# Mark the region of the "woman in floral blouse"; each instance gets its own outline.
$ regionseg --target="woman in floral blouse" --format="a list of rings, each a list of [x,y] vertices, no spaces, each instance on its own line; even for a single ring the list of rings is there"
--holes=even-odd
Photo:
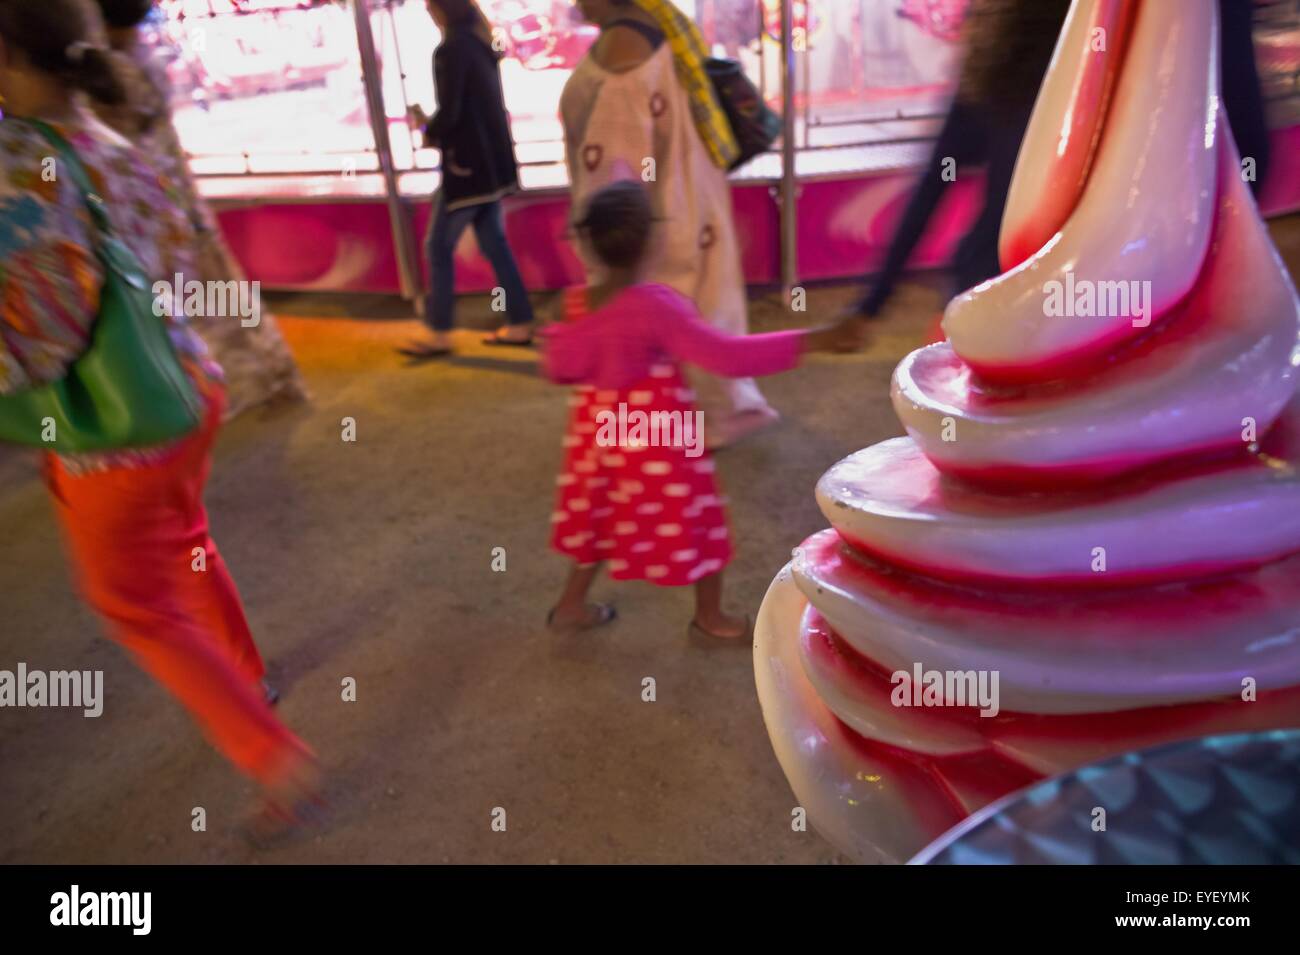
[[[127,93],[124,103],[114,105],[96,104],[97,115],[150,159],[173,186],[175,198],[194,227],[194,272],[185,277],[217,282],[244,281],[244,275],[223,240],[212,213],[198,191],[172,121],[170,86],[163,66],[151,48],[140,42],[138,27],[152,9],[154,0],[97,0],[107,25],[111,47],[119,56],[117,71]],[[248,327],[236,317],[196,315],[190,318],[199,333],[226,374],[227,418],[276,399],[301,400],[307,395],[299,371],[272,315],[261,309],[258,322]]]
[[[248,628],[238,593],[209,533],[201,496],[225,399],[221,373],[181,314],[164,317],[181,359],[207,403],[206,420],[193,434],[163,447],[64,458],[47,454],[46,478],[81,588],[113,638],[185,705],[211,740],[237,767],[260,782],[281,815],[310,793],[315,763],[307,747],[275,717],[262,680],[264,667]],[[171,186],[140,155],[83,107],[80,93],[106,104],[121,103],[125,93],[112,68],[96,10],[89,0],[0,0],[0,90],[5,116],[0,122],[0,396],[59,379],[88,346],[104,275],[94,251],[95,234],[73,177],[60,173],[50,146],[29,119],[44,120],[70,142],[103,200],[115,232],[133,250],[152,283],[192,271],[193,230]]]

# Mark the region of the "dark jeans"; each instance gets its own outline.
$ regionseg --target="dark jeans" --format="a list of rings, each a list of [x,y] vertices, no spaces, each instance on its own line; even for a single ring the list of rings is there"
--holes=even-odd
[[[1000,273],[997,253],[998,233],[1019,148],[1029,121],[1032,102],[1019,109],[992,109],[955,100],[936,141],[927,168],[911,196],[869,293],[861,300],[860,309],[869,316],[877,313],[889,298],[950,183],[943,178],[945,158],[955,160],[959,176],[968,165],[983,165],[986,169],[986,183],[982,207],[976,219],[955,250],[951,264],[956,293],[963,291]]]
[[[532,307],[504,231],[502,211],[500,201],[471,205],[448,212],[444,197],[439,193],[426,245],[431,271],[431,287],[425,299],[424,321],[437,332],[452,330],[455,289],[454,254],[459,240],[467,227],[473,226],[480,250],[492,266],[500,287],[504,292],[508,324],[526,324],[533,321]]]
[[[1256,160],[1255,178],[1249,185],[1257,196],[1269,167],[1270,149],[1270,135],[1263,96],[1257,69],[1253,31],[1253,4],[1226,0],[1220,0],[1221,19],[1222,81],[1223,103],[1240,156]]]

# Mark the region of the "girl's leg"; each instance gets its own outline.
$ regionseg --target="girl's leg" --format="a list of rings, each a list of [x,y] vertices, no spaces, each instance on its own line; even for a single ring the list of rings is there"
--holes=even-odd
[[[613,608],[607,605],[591,604],[587,603],[588,592],[600,569],[600,563],[584,565],[575,562],[559,600],[551,612],[548,623],[557,629],[587,629],[607,622],[613,618]]]
[[[722,571],[702,578],[696,584],[696,609],[694,622],[697,627],[712,636],[727,639],[744,639],[749,633],[749,623],[748,618],[729,616],[722,609]]]
[[[531,334],[530,327],[534,319],[530,300],[504,230],[503,210],[500,201],[476,207],[474,226],[479,248],[492,267],[505,296],[507,326],[498,331],[498,338],[516,341],[527,340]]]

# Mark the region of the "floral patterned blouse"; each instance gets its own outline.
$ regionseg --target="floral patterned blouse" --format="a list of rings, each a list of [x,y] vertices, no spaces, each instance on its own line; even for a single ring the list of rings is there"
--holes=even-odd
[[[93,250],[94,230],[81,195],[70,176],[58,176],[52,148],[34,126],[16,117],[0,119],[0,396],[59,379],[88,346],[90,329],[97,312],[104,271]],[[76,151],[93,185],[103,198],[113,229],[141,262],[151,284],[193,274],[194,230],[170,183],[119,136],[84,109],[56,128]],[[172,315],[170,306],[165,318],[178,353],[200,385],[220,379],[221,373],[184,315]],[[165,447],[64,458],[75,470],[134,465],[157,459],[170,449]]]
[[[195,251],[196,280],[225,283],[246,281],[244,273],[224,241],[215,216],[201,196],[173,122],[171,107],[171,88],[166,74],[165,63],[158,50],[138,39],[115,52],[118,78],[128,91],[124,103],[114,107],[96,106],[96,116],[142,151],[168,184],[171,196],[194,228],[199,242]],[[225,373],[227,418],[274,398],[306,398],[305,388],[293,357],[274,318],[262,302],[260,321],[252,328],[222,316],[189,315],[191,326],[203,339]]]

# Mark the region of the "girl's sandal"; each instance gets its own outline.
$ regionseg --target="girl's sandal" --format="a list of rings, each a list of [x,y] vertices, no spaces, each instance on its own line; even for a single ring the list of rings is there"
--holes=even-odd
[[[707,630],[692,619],[688,632],[690,636],[698,641],[712,645],[716,645],[720,642],[729,643],[748,642],[752,635],[753,631],[751,619],[746,615],[745,622],[745,628],[743,632],[735,634],[722,634]]]
[[[582,622],[577,624],[557,625],[554,620],[555,616],[555,607],[548,613],[546,622],[548,629],[557,634],[569,634],[587,631],[607,624],[617,618],[617,610],[612,604],[596,603],[587,606],[587,618]]]

